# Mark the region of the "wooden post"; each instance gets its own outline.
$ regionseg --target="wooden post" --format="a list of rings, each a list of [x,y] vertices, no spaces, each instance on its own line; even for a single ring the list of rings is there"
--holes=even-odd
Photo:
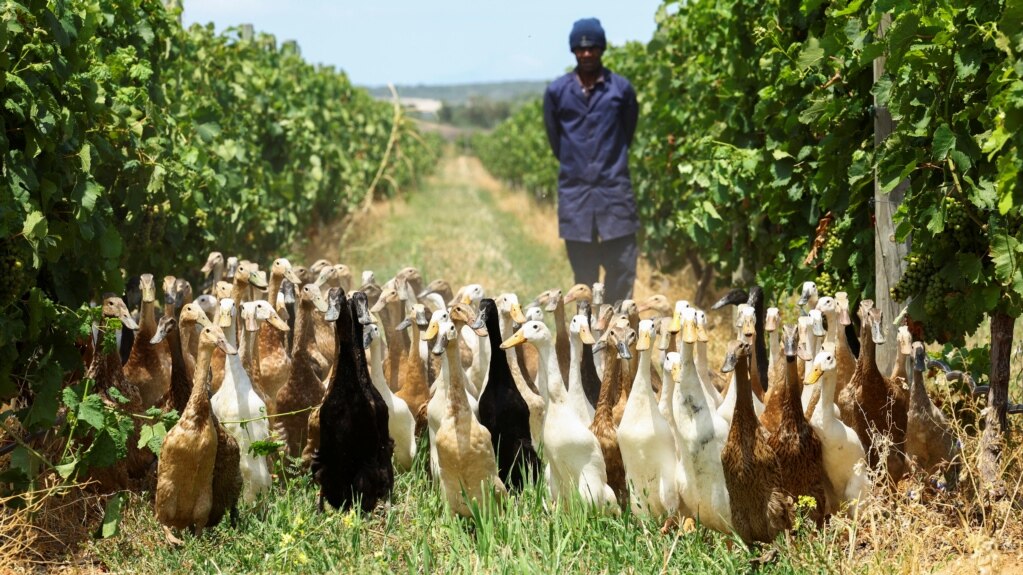
[[[905,258],[910,248],[910,237],[903,243],[895,242],[895,230],[891,215],[902,201],[908,182],[904,181],[888,194],[883,193],[875,172],[874,188],[875,214],[875,305],[882,313],[888,327],[900,313],[903,307],[891,299],[890,290],[898,281],[904,272]],[[879,148],[894,129],[894,121],[887,108],[879,106],[875,95],[875,114],[874,118],[875,148]],[[890,373],[897,356],[897,347],[894,340],[895,329],[887,329],[889,344],[876,347],[876,362],[881,373]],[[875,83],[883,76],[886,58],[882,55],[873,61],[873,76]],[[891,14],[884,14],[878,26],[878,38],[882,38],[891,24]]]

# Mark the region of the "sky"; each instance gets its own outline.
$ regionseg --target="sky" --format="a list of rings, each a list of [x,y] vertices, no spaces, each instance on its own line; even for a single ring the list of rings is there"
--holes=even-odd
[[[333,65],[344,70],[355,84],[367,86],[394,84],[451,84],[519,80],[549,80],[575,64],[567,43],[573,21],[583,17],[599,17],[611,44],[620,44],[630,40],[648,41],[655,30],[654,16],[661,0],[418,0],[386,0],[354,2],[350,0],[294,0],[290,2],[263,0],[184,0],[184,25],[213,23],[218,31],[244,23],[254,24],[255,30],[274,34],[278,42],[296,39],[307,61]]]

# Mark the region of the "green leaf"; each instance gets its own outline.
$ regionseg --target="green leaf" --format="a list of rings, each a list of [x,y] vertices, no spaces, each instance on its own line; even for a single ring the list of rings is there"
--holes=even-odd
[[[74,473],[78,464],[78,459],[76,458],[67,463],[61,464],[54,466],[54,468],[57,472],[61,478],[66,480],[70,478]]]
[[[222,131],[220,125],[214,122],[200,124],[196,128],[196,133],[204,142],[208,143],[219,137]]]
[[[113,399],[122,405],[130,402],[130,400],[126,397],[123,394],[117,387],[110,387],[108,390],[108,395]]]
[[[936,161],[943,161],[948,155],[950,150],[955,146],[956,140],[955,134],[947,124],[941,123],[934,132],[932,148],[932,158]]]
[[[994,228],[991,233],[991,257],[995,267],[995,278],[1004,286],[1011,285],[1015,280],[1015,276],[1021,273],[1020,268],[1020,243],[1017,239],[1008,234],[1004,228]]]
[[[718,212],[714,206],[710,201],[705,201],[701,204],[705,212],[706,212],[714,218],[720,220],[722,219]]]
[[[95,394],[90,394],[80,402],[77,414],[77,418],[81,421],[86,423],[96,430],[102,430],[105,425],[105,417],[104,413],[105,407],[101,398]]]
[[[81,164],[82,171],[87,174],[91,172],[91,146],[87,143],[82,146],[82,147],[78,154]]]
[[[979,282],[982,278],[982,263],[979,257],[971,253],[961,253],[957,255],[958,265],[966,281],[974,283]]]
[[[101,538],[108,538],[117,534],[121,517],[123,498],[122,493],[117,493],[109,500],[106,506],[101,529]]]
[[[818,63],[824,56],[824,49],[819,45],[819,41],[815,38],[811,37],[805,42],[804,47],[797,59],[796,66],[802,71]]]
[[[42,239],[47,235],[48,231],[47,221],[43,213],[38,211],[33,211],[26,216],[22,232],[27,238],[38,240]]]

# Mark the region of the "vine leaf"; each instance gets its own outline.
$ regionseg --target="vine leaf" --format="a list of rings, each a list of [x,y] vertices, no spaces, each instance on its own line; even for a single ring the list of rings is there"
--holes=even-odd
[[[943,161],[956,144],[956,138],[955,134],[947,124],[943,123],[937,127],[934,134],[932,148],[932,156],[935,161]]]

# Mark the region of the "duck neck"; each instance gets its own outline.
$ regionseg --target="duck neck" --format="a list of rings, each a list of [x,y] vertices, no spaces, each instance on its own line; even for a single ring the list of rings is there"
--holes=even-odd
[[[875,357],[876,351],[876,345],[873,339],[871,331],[871,322],[868,320],[863,322],[860,339],[861,343],[860,354],[858,358],[857,371],[869,372],[878,370]]]
[[[825,337],[825,344],[829,343],[836,347],[832,348],[837,350],[838,339],[840,330],[839,327],[838,313],[833,311],[824,314],[827,322],[827,329]]]
[[[494,384],[503,385],[507,383],[507,375],[511,375],[511,368],[509,360],[509,355],[505,353],[501,353],[500,346],[502,342],[502,332],[499,319],[493,316],[489,316],[487,323],[488,337],[491,350],[496,350],[491,353],[489,357],[489,372],[490,376],[488,380],[487,387]],[[506,351],[510,351],[516,348],[512,348]]]
[[[243,330],[241,344],[239,351],[241,358],[242,364],[250,375],[255,376],[259,370],[260,358],[259,344],[257,343],[258,335],[261,329],[254,331]]]
[[[312,320],[312,315],[314,307],[312,302],[303,298],[299,303],[296,311],[295,332],[293,340],[293,345],[292,356],[296,355],[300,353],[308,353],[311,343],[313,331]]]
[[[637,360],[638,368],[634,382],[630,394],[634,394],[639,393],[643,397],[653,396],[653,392],[650,373],[651,357],[651,349],[639,350]]]
[[[832,369],[824,372],[821,378],[821,395],[819,405],[813,415],[816,422],[822,424],[831,422],[834,418],[834,411],[833,409],[837,378],[837,372]]]
[[[389,397],[391,393],[391,389],[387,386],[383,368],[383,363],[382,359],[383,347],[379,338],[373,338],[370,344],[370,370],[371,380],[374,386],[377,390],[385,399]]]
[[[441,380],[446,386],[449,413],[457,414],[466,412],[470,409],[466,389],[458,372],[462,371],[460,365],[457,339],[448,344],[443,355],[441,365]]]
[[[280,289],[284,278],[275,274],[271,273],[270,276],[267,288],[267,299],[273,309],[277,311],[277,302]]]
[[[155,301],[144,301],[141,305],[140,313],[139,330],[136,336],[138,342],[140,340],[147,344],[156,332],[157,326],[155,315]]]
[[[545,340],[536,345],[540,362],[543,368],[538,370],[537,381],[548,403],[564,404],[567,399],[564,383],[561,377],[559,366],[550,341]]]
[[[753,406],[753,394],[750,375],[751,363],[749,356],[739,358],[734,371],[735,375],[736,401],[732,424],[733,428],[738,426],[747,431],[753,430],[759,425]],[[753,434],[744,434],[751,437]]]
[[[701,341],[697,341],[695,345],[695,362],[697,369],[702,376],[709,373],[709,363],[707,346],[707,342]]]
[[[123,375],[123,369],[119,353],[116,345],[109,351],[104,350],[104,342],[107,331],[104,320],[98,328],[96,347],[89,372],[93,374],[93,378],[97,383],[102,382],[115,382]]]
[[[209,375],[211,360],[215,346],[210,343],[200,341],[199,350],[194,372],[192,389],[182,417],[186,414],[193,418],[204,421],[210,417],[210,405],[207,384],[207,379]]]
[[[575,386],[582,387],[582,376],[581,374],[583,351],[583,345],[580,337],[574,333],[569,334],[570,351],[569,356],[570,356],[568,380],[568,388],[570,392]]]
[[[802,383],[798,375],[796,358],[794,355],[790,357],[786,357],[786,376],[783,384],[785,393],[782,408],[783,413],[792,420],[805,419],[803,415],[802,398]]]
[[[249,300],[249,284],[240,278],[240,274],[236,273],[232,286],[232,294],[231,296],[234,301],[238,309],[241,309],[241,304]]]

